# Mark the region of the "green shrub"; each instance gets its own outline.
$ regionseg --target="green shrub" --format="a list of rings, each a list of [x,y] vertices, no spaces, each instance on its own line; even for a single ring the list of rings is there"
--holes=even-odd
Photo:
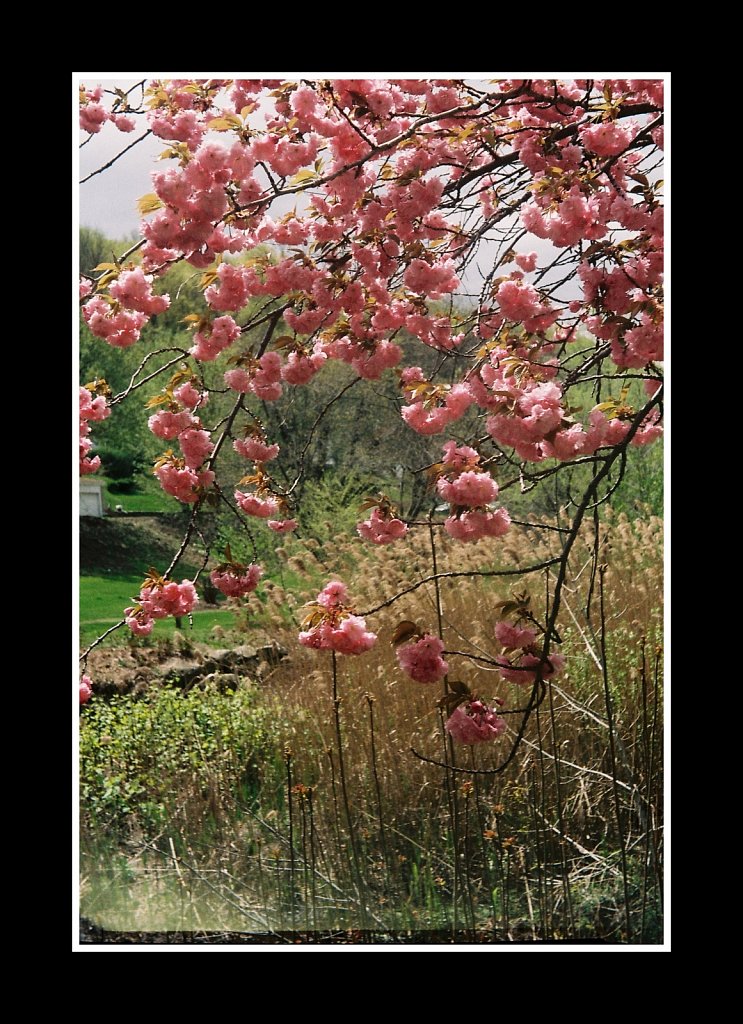
[[[91,832],[124,833],[140,828],[147,835],[163,822],[187,813],[191,823],[203,823],[234,809],[238,801],[254,800],[260,786],[270,787],[276,765],[281,766],[280,743],[267,711],[257,705],[255,691],[243,687],[231,694],[202,689],[186,692],[170,689],[152,690],[143,697],[122,696],[92,702],[82,713],[80,726],[80,803],[84,827]]]
[[[108,491],[112,494],[132,494],[137,492],[137,484],[133,478],[126,478],[124,479],[110,481],[108,485]]]
[[[96,454],[100,456],[105,475],[116,481],[123,481],[132,479],[135,474],[144,467],[145,461],[141,455],[126,451],[118,448],[101,446],[96,448]],[[113,493],[132,493],[126,490]]]

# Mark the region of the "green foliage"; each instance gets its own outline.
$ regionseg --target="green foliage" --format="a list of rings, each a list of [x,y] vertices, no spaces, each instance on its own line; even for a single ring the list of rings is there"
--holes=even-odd
[[[247,687],[230,694],[196,690],[186,693],[171,689],[153,690],[140,700],[125,696],[91,702],[81,717],[80,744],[81,809],[84,828],[109,832],[141,829],[147,834],[155,832],[163,823],[182,814],[186,804],[192,826],[203,822],[240,801],[254,801],[261,780],[270,780],[280,762],[279,741],[268,712],[256,705],[255,692]]]
[[[121,494],[132,494],[136,492],[137,488],[136,481],[130,477],[123,479],[110,481],[108,485],[108,490],[110,494],[120,495]]]
[[[96,446],[96,453],[100,456],[104,472],[108,476],[116,480],[130,478],[146,464],[141,453],[136,453],[107,446]]]

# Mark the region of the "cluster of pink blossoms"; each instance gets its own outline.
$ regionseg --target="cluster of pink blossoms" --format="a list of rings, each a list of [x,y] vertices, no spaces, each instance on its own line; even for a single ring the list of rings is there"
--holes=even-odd
[[[81,705],[86,703],[90,699],[93,694],[92,681],[89,676],[83,675],[80,680],[79,685],[79,704]]]
[[[460,706],[456,707],[445,723],[445,729],[455,742],[469,745],[485,742],[490,742],[498,738],[505,730],[506,726],[505,719],[481,700],[473,699]]]
[[[231,316],[222,316],[215,319],[204,325],[195,333],[193,345],[189,351],[194,358],[202,362],[209,362],[214,360],[240,336],[240,328]]]
[[[358,524],[357,529],[358,534],[364,539],[378,545],[386,545],[404,537],[408,531],[408,525],[395,516],[393,509],[387,504],[383,503],[372,509],[369,519]]]
[[[233,443],[234,450],[245,458],[252,461],[262,463],[275,459],[278,455],[281,447],[277,444],[270,445],[266,443],[262,436],[250,435],[243,439],[236,439]]]
[[[152,433],[164,440],[177,439],[181,449],[182,458],[169,453],[159,459],[155,468],[155,473],[164,491],[184,503],[194,503],[215,478],[213,470],[201,468],[215,450],[209,432],[202,427],[201,419],[191,410],[202,407],[208,402],[208,393],[197,390],[192,381],[186,381],[172,392],[168,408],[161,409],[149,417],[148,426]]]
[[[92,442],[89,437],[90,429],[90,421],[102,421],[110,415],[110,410],[103,395],[94,396],[87,388],[79,387],[79,430],[80,434],[79,449],[79,469],[80,475],[86,475],[96,472],[100,467],[101,461],[99,456],[89,457],[89,453],[92,447]]]
[[[430,384],[420,367],[409,367],[401,372],[401,387],[409,404],[402,407],[401,414],[407,425],[419,433],[425,435],[440,433],[449,425],[461,418],[475,400],[467,383],[461,382],[450,387]]]
[[[107,296],[84,281],[84,315],[92,331],[116,346],[134,344],[147,317],[163,309],[168,297],[151,295],[149,274],[180,258],[204,269],[220,258],[273,245],[272,255],[250,255],[241,264],[223,260],[210,275],[204,298],[214,312],[238,314],[252,299],[289,301],[281,315],[294,334],[286,361],[274,350],[227,371],[228,386],[268,402],[281,397],[282,385],[303,386],[332,358],[349,363],[360,376],[373,380],[403,357],[394,335],[402,329],[430,347],[449,353],[463,343],[458,319],[430,306],[459,288],[456,267],[471,241],[452,211],[452,190],[469,185],[487,195],[493,212],[499,178],[480,168],[501,145],[511,155],[531,196],[519,212],[525,228],[561,248],[576,247],[575,264],[583,296],[561,309],[544,289],[523,279],[537,267],[535,252],[515,254],[516,271],[497,280],[474,313],[475,332],[484,342],[505,330],[510,335],[477,372],[450,386],[433,384],[416,366],[403,371],[404,419],[415,431],[428,435],[442,431],[475,403],[487,411],[490,436],[525,460],[572,459],[619,442],[629,429],[630,413],[612,417],[595,408],[584,425],[572,420],[553,367],[542,358],[551,348],[544,332],[553,328],[555,342],[570,340],[581,323],[602,343],[617,366],[656,372],[651,364],[662,359],[662,208],[657,187],[640,170],[649,152],[662,145],[662,125],[646,131],[647,121],[663,111],[663,82],[638,79],[556,81],[535,79],[499,81],[468,118],[472,98],[460,81],[335,79],[314,83],[174,79],[151,82],[146,91],[147,120],[154,135],[170,143],[173,164],[152,173],[157,202],[144,222],[143,268],[116,272]],[[235,319],[228,315],[200,320],[191,354],[204,362],[214,359],[241,334]],[[95,133],[108,117],[127,130],[125,103],[107,114],[100,90],[81,89],[83,126]],[[452,524],[453,534],[470,541],[504,525],[474,505]],[[271,217],[273,198],[300,173],[307,187],[305,210]],[[662,430],[656,413],[633,438],[635,444],[650,443]],[[171,487],[186,495],[190,486],[171,465],[164,471]],[[417,120],[439,115],[435,130]],[[223,143],[206,134],[214,127],[223,132]]]
[[[620,403],[591,410],[584,424],[573,421],[551,352],[584,324],[617,367],[644,370],[653,388],[662,351],[662,211],[656,186],[639,168],[653,146],[662,146],[662,127],[645,128],[663,107],[663,82],[629,79],[610,81],[505,80],[497,83],[468,118],[472,97],[461,83],[442,80],[337,80],[305,84],[260,80],[194,82],[178,79],[152,83],[146,95],[152,134],[171,143],[172,165],[152,174],[158,202],[144,225],[143,266],[103,275],[94,295],[91,281],[81,283],[84,317],[95,334],[118,346],[134,344],[146,319],[168,307],[168,297],[152,295],[152,276],[171,261],[183,259],[203,269],[225,254],[243,254],[263,245],[284,247],[263,258],[250,255],[243,265],[221,261],[204,292],[212,311],[238,314],[252,299],[288,301],[282,319],[296,335],[285,362],[277,350],[247,357],[224,376],[231,388],[269,402],[281,397],[282,387],[306,384],[331,358],[349,363],[359,375],[373,380],[403,357],[394,335],[402,329],[438,351],[450,353],[462,346],[459,317],[429,306],[458,288],[456,265],[480,235],[461,230],[452,193],[473,183],[496,149],[508,154],[531,194],[519,213],[526,228],[559,248],[576,247],[574,258],[583,297],[559,309],[547,288],[523,279],[537,267],[534,252],[514,256],[518,270],[498,280],[471,316],[484,343],[498,335],[497,347],[486,346],[484,365],[453,385],[436,385],[417,366],[402,371],[403,419],[420,434],[438,434],[475,404],[487,412],[490,436],[525,460],[574,459],[626,439],[634,412]],[[194,502],[214,475],[201,468],[214,449],[195,412],[206,399],[191,385],[175,395],[177,405],[153,417],[161,437],[179,440],[183,457],[162,459],[156,469],[165,489],[185,502]],[[503,534],[508,527],[508,513],[488,508],[497,495],[497,485],[469,455],[449,464],[437,486],[452,508],[445,529],[464,542]],[[217,358],[242,332],[234,318],[199,318],[191,356],[204,362]],[[309,183],[303,212],[271,218],[272,198],[301,170]],[[270,495],[237,493],[242,508],[281,533],[294,521],[275,519],[280,501]],[[108,119],[100,90],[82,90],[83,124],[93,133]],[[378,510],[358,529],[375,543],[386,543],[401,526]],[[660,414],[655,409],[633,438],[633,444],[649,443],[661,433]],[[212,118],[227,113],[225,145],[211,140]],[[498,179],[482,178],[494,208]],[[92,471],[85,423],[84,473]]]
[[[629,431],[634,410],[629,407],[624,410],[617,405],[620,415],[608,416],[602,407],[597,406],[589,413],[587,426],[574,422],[564,406],[562,386],[554,379],[558,369],[554,362],[538,362],[533,351],[526,348],[507,349],[496,347],[489,352],[489,360],[470,381],[470,388],[479,406],[493,413],[487,418],[487,429],[492,438],[502,445],[513,447],[521,459],[536,462],[552,457],[566,462],[582,455],[592,455],[599,447],[619,444]],[[657,410],[653,410],[632,438],[632,444],[636,446],[650,443],[662,433]],[[541,353],[550,353],[552,346],[541,345]],[[657,388],[658,383],[650,378],[647,383]]]
[[[443,447],[442,475],[437,482],[437,490],[441,497],[451,505],[451,515],[445,520],[444,529],[453,537],[466,543],[474,543],[485,537],[501,537],[508,531],[511,521],[508,513],[503,507],[492,512],[487,506],[498,497],[498,486],[487,471],[481,470],[479,454],[469,446],[457,446],[455,441],[449,441]]]
[[[83,318],[93,334],[115,347],[127,347],[133,345],[139,338],[142,329],[152,316],[165,311],[170,306],[170,298],[166,295],[159,296],[152,293],[152,275],[145,275],[140,266],[130,270],[122,270],[109,285],[109,295],[95,294],[82,307]],[[89,295],[89,290],[82,289]]]
[[[357,655],[370,649],[376,642],[377,636],[366,629],[365,619],[354,614],[350,611],[348,590],[342,582],[335,580],[325,586],[311,606],[312,610],[308,615],[304,623],[308,628],[299,633],[299,642],[304,646],[316,649],[330,649],[342,654]]]
[[[248,515],[267,520],[268,528],[277,533],[293,532],[299,526],[296,520],[288,516],[288,503],[285,498],[271,493],[272,483],[263,469],[263,463],[270,461],[278,456],[280,449],[278,444],[268,445],[261,429],[257,426],[243,439],[234,439],[233,444],[234,451],[255,463],[256,474],[243,478],[241,483],[252,482],[256,489],[254,493],[235,490],[234,497],[240,509]]]
[[[442,658],[444,647],[443,642],[437,637],[425,633],[415,642],[402,645],[397,648],[396,655],[400,667],[414,680],[423,683],[430,683],[442,678],[448,673],[449,669],[448,663]]]
[[[263,568],[254,562],[247,566],[236,563],[226,563],[211,572],[210,577],[213,584],[228,597],[240,598],[255,590],[263,574]]]
[[[145,636],[151,633],[155,620],[171,616],[180,618],[191,613],[199,602],[193,582],[185,579],[180,584],[160,578],[146,580],[140,591],[138,605],[126,608],[124,612],[126,623],[135,635]]]
[[[113,123],[118,130],[124,133],[128,133],[134,130],[136,121],[123,110],[119,112],[107,110],[101,102],[103,90],[100,85],[91,90],[80,87],[80,107],[79,120],[80,128],[89,134],[97,134],[106,122]]]
[[[565,664],[565,656],[558,654],[550,654],[543,662],[541,652],[537,645],[537,633],[532,629],[513,625],[507,622],[499,622],[495,628],[495,636],[504,648],[504,653],[496,657],[496,662],[501,666],[500,673],[507,681],[523,686],[532,684],[536,681],[538,669],[542,680],[551,679],[561,672]]]

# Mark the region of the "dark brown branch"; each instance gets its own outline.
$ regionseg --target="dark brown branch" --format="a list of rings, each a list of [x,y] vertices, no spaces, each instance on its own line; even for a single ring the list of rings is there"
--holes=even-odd
[[[96,170],[92,172],[79,182],[80,185],[86,182],[97,175],[108,169],[130,150],[153,132],[149,129],[131,143],[105,164]]]

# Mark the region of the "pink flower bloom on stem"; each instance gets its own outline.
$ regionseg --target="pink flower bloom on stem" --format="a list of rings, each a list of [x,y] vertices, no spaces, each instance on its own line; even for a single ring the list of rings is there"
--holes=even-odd
[[[79,685],[79,702],[81,705],[87,702],[93,694],[92,683],[91,679],[87,675],[83,675],[80,680]]]
[[[533,316],[540,310],[541,302],[539,294],[533,286],[520,283],[516,281],[509,280],[504,282],[498,287],[497,298],[502,312],[508,319],[519,322]]]
[[[504,621],[496,624],[495,629],[495,635],[497,639],[505,648],[514,649],[528,647],[536,642],[537,636],[536,632],[529,628],[521,628]]]
[[[186,466],[191,469],[195,470],[199,468],[206,458],[210,456],[214,449],[209,432],[204,430],[188,429],[179,434],[178,440],[184,455]]]
[[[531,272],[536,268],[537,260],[537,251],[532,251],[527,254],[521,253],[516,255],[515,260],[516,264],[525,272]]]
[[[278,352],[271,351],[264,354],[259,360],[259,368],[253,377],[251,389],[257,397],[266,401],[274,401],[282,395],[281,374],[281,358]]]
[[[198,489],[203,485],[207,484],[206,473],[200,474],[187,467],[180,467],[173,463],[165,463],[156,468],[155,472],[164,491],[184,503],[194,503],[199,499]],[[213,471],[210,475],[212,480],[214,476]]]
[[[168,295],[158,296],[152,294],[152,277],[144,274],[141,268],[138,267],[132,270],[122,271],[117,280],[113,281],[109,288],[110,294],[124,307],[151,316],[165,311],[170,306],[170,299]]]
[[[90,134],[97,134],[108,118],[108,113],[102,105],[96,102],[91,102],[81,107],[79,117],[80,128]]]
[[[135,636],[146,636],[151,633],[154,625],[154,619],[141,610],[136,610],[133,608],[127,608],[124,612],[126,624]]]
[[[354,615],[349,615],[341,621],[339,628],[329,628],[327,635],[328,645],[339,653],[354,655],[361,654],[373,647],[377,639],[375,634],[367,630],[364,618]]]
[[[254,562],[247,566],[231,566],[221,572],[215,569],[210,575],[213,584],[228,597],[241,597],[255,590],[263,574],[263,568]]]
[[[464,705],[457,706],[445,723],[445,728],[455,742],[470,745],[477,743],[494,741],[505,731],[506,725],[504,718],[488,707],[481,700],[473,700]]]
[[[135,129],[136,125],[134,119],[124,114],[113,114],[110,119],[114,124],[118,130],[124,133],[129,133]]]
[[[340,580],[333,580],[326,585],[317,597],[317,603],[328,610],[336,609],[347,604],[349,599],[347,587]]]
[[[175,389],[173,393],[176,400],[180,402],[186,409],[193,410],[198,406],[203,408],[207,404],[209,396],[207,392],[201,392],[194,386],[192,382],[188,381]]]
[[[475,510],[465,511],[460,517],[450,516],[444,521],[444,528],[450,536],[465,543],[475,543],[484,538],[502,536],[509,530],[511,522],[510,517],[506,509],[500,508],[492,512]]]
[[[209,334],[198,332],[195,336],[195,342],[189,353],[201,362],[212,361],[240,335],[240,328],[231,316],[221,316],[212,321]]]
[[[175,413],[162,409],[148,418],[148,427],[152,433],[165,440],[170,440],[177,437],[186,430],[200,427],[200,420],[189,411],[185,410]]]
[[[469,506],[481,506],[495,500],[498,494],[498,486],[488,472],[464,471],[451,482],[442,477],[437,483],[437,490],[444,500],[454,505]]]
[[[381,545],[391,543],[405,536],[408,530],[407,524],[399,519],[392,517],[385,517],[379,508],[374,508],[369,519],[357,525],[357,531],[362,538],[376,544]]]
[[[447,472],[451,471],[462,472],[473,469],[479,465],[480,457],[476,450],[466,445],[457,446],[455,441],[451,440],[443,445],[443,461],[447,468]]]
[[[632,139],[632,129],[623,127],[615,122],[606,122],[601,124],[584,128],[580,132],[582,142],[585,148],[603,157],[611,157],[617,155],[627,148]]]
[[[526,653],[515,659],[510,660],[502,656],[498,656],[494,659],[501,666],[499,670],[504,679],[521,686],[532,685],[537,677],[536,668],[540,665],[541,657],[534,654]],[[565,656],[558,654],[550,654],[541,668],[541,678],[545,681],[555,676],[561,672],[565,663]]]
[[[245,369],[241,367],[224,372],[224,382],[232,389],[238,392],[245,393],[251,390],[252,380],[250,373]]]
[[[299,634],[299,642],[304,646],[316,649],[330,649],[339,653],[358,655],[370,649],[376,642],[377,636],[366,629],[366,624],[364,618],[351,613],[348,603],[348,592],[346,587],[339,579],[328,582],[315,601],[316,609],[310,620],[316,623]]]
[[[148,320],[147,315],[141,312],[121,309],[114,314],[110,305],[99,295],[94,295],[82,308],[82,315],[91,332],[98,337],[102,338],[109,344],[115,347],[128,347],[134,344],[139,339],[141,330]]]
[[[327,360],[327,355],[324,351],[318,350],[307,356],[294,351],[290,353],[281,371],[281,377],[287,383],[294,386],[304,385],[317,374]]]
[[[160,619],[169,616],[181,617],[190,613],[198,603],[198,598],[193,582],[188,580],[184,580],[179,584],[173,581],[166,581],[163,586],[145,585],[140,590],[140,604],[145,615],[153,619]]]
[[[412,679],[422,683],[430,683],[444,677],[449,671],[448,663],[441,656],[444,649],[443,643],[439,638],[426,634],[416,642],[398,646],[396,654],[399,665]]]
[[[102,421],[110,415],[110,409],[107,405],[106,399],[102,394],[94,398],[92,393],[82,386],[79,390],[79,410],[80,418],[86,420]]]
[[[283,533],[292,532],[297,529],[298,524],[295,519],[277,520],[269,519],[267,522],[267,526],[273,531],[277,533]]]
[[[369,650],[376,642],[377,636],[366,629],[365,620],[361,617],[350,614],[343,618],[338,626],[334,627],[330,621],[326,621],[308,631],[299,632],[299,641],[302,645],[317,649],[327,649],[334,650],[339,653],[357,655]]]
[[[260,499],[256,495],[235,491],[234,496],[235,500],[243,511],[247,514],[261,518],[271,518],[276,516],[279,510],[279,505],[275,498]]]
[[[243,440],[239,438],[233,442],[233,447],[236,452],[247,459],[258,462],[265,462],[273,460],[278,456],[280,449],[279,444],[268,445],[260,439],[255,437],[248,437]]]
[[[449,259],[432,266],[421,259],[413,259],[405,273],[404,278],[405,285],[413,291],[435,299],[455,290],[460,285],[455,273],[454,265]]]

